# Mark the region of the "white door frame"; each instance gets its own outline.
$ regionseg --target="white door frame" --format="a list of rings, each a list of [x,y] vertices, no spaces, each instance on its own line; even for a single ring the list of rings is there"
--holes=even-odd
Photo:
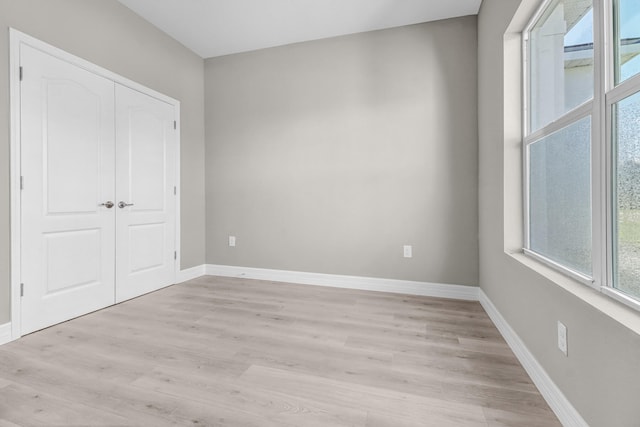
[[[11,259],[11,339],[15,340],[21,337],[21,202],[21,174],[20,167],[21,163],[20,152],[21,144],[20,125],[21,121],[20,112],[20,44],[25,44],[53,56],[98,75],[167,103],[173,106],[175,113],[177,135],[176,166],[176,198],[175,249],[177,253],[175,264],[175,275],[179,272],[181,255],[180,244],[180,197],[181,193],[180,176],[180,102],[174,99],[128,79],[12,28],[10,28],[10,71],[9,75],[10,91],[10,167]]]

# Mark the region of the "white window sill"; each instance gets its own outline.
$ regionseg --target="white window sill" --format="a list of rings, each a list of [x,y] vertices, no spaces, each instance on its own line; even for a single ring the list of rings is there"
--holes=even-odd
[[[640,335],[640,312],[620,302],[608,295],[567,276],[543,263],[525,255],[521,252],[511,253],[506,252],[510,257],[533,270],[545,278],[549,280],[568,292],[639,335]]]

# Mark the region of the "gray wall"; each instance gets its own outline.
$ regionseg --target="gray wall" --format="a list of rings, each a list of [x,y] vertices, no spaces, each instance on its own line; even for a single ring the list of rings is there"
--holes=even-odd
[[[206,121],[207,263],[471,285],[478,284],[477,199],[477,65],[476,16],[468,17],[335,38],[210,59],[205,61]],[[413,245],[413,259],[403,259],[402,245]],[[228,248],[228,235],[237,236],[237,248]]]
[[[522,30],[525,19],[540,1],[524,0],[522,9],[515,15],[522,0],[484,0],[479,15],[479,163],[480,285],[554,381],[592,427],[640,426],[640,408],[637,403],[640,392],[640,318],[637,313],[580,284],[575,284],[515,254],[509,255],[522,246],[520,147],[520,43],[516,35],[504,33],[514,18],[513,32]],[[556,323],[559,319],[568,326],[569,357],[565,357],[556,347]],[[524,264],[533,265],[538,272]]]
[[[204,259],[204,95],[203,60],[114,0],[0,0],[0,121],[0,324],[10,320],[10,281],[9,131],[9,26],[17,29],[181,101],[181,121],[182,241],[182,268],[203,264]]]

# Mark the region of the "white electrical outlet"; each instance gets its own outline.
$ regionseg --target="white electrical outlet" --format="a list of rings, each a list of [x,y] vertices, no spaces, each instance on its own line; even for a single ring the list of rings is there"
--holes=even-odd
[[[558,321],[558,346],[559,350],[563,352],[566,357],[568,354],[567,330],[567,328],[562,322]]]
[[[403,248],[403,254],[405,258],[412,258],[412,246],[410,245],[404,245]]]
[[[228,240],[229,242],[229,246],[231,247],[235,247],[236,245],[236,237],[234,236],[229,236]]]

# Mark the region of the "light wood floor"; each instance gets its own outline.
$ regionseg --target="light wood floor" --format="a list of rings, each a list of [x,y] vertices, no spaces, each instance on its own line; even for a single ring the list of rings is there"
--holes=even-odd
[[[212,426],[438,426],[556,426],[560,425],[500,335],[478,303],[411,296],[205,276],[41,331],[0,347],[0,426],[158,426],[173,425]]]

